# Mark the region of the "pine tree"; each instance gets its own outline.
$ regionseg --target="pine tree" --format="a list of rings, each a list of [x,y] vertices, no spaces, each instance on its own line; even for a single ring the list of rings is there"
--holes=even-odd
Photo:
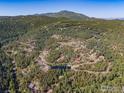
[[[9,83],[9,89],[10,93],[16,93],[15,86],[14,85],[14,81],[12,79]]]

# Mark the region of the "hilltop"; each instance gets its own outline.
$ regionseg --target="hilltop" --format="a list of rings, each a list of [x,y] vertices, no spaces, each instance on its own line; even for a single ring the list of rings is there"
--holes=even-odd
[[[50,17],[54,17],[58,18],[59,17],[63,17],[75,20],[87,20],[91,18],[87,16],[86,15],[74,12],[65,10],[62,10],[62,11],[54,13],[50,13],[40,14],[42,15]]]

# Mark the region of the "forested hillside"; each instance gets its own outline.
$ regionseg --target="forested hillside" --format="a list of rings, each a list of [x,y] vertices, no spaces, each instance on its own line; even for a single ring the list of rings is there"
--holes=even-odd
[[[0,19],[0,93],[6,93],[7,91],[10,93],[120,93],[123,91],[124,83],[124,39],[123,41],[124,33],[124,21],[114,20],[102,20],[98,19],[90,20],[72,20],[65,18],[58,17],[58,18],[42,16],[38,15],[39,16],[33,15],[35,16],[26,16],[8,17],[4,17]]]
[[[59,17],[65,17],[65,18],[68,18],[72,20],[89,20],[91,18],[85,15],[79,13],[71,12],[72,11],[62,10],[63,11],[57,12],[57,13],[46,13],[46,14],[41,14],[41,15],[48,16],[48,17],[55,17],[55,18],[59,18]],[[39,15],[40,15],[40,14]]]

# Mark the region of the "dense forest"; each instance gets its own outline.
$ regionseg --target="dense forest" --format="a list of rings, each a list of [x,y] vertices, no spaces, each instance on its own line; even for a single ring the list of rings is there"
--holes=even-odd
[[[123,41],[124,33],[124,21],[118,20],[106,20],[98,19],[78,20],[74,20],[62,17],[57,18],[37,15],[39,16],[33,16],[22,16],[1,18],[0,21],[0,93],[119,93],[123,92],[124,84],[124,39]]]

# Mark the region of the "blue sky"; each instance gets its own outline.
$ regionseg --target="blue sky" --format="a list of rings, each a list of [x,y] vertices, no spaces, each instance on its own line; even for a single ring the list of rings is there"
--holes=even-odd
[[[57,12],[63,10],[68,10],[76,12],[82,13],[91,17],[106,18],[124,18],[124,0],[0,0],[0,16],[8,16],[23,15],[34,14],[38,13],[38,14],[42,13],[53,12]]]

